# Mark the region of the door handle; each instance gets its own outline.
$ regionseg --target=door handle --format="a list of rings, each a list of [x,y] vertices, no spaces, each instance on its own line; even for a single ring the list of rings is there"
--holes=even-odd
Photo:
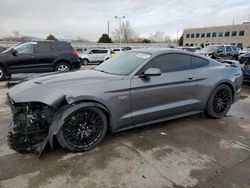
[[[191,78],[186,78],[186,81],[192,81],[197,80],[193,77],[189,77]]]

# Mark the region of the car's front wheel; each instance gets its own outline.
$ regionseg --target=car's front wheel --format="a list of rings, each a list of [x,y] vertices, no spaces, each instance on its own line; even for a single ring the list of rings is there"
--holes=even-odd
[[[0,81],[1,81],[5,80],[6,76],[6,72],[4,68],[1,66],[0,67]]]
[[[226,115],[228,112],[231,106],[233,99],[233,95],[231,90],[230,87],[224,84],[223,84],[221,85],[220,85],[214,89],[209,98],[207,104],[205,111],[210,117],[215,118],[220,118]]]
[[[93,148],[101,142],[104,138],[106,134],[107,130],[107,119],[103,111],[98,108],[94,107],[84,107],[72,112],[69,116],[64,119],[64,123],[57,135],[58,143],[64,148],[71,151],[85,151],[89,150]]]
[[[58,63],[55,70],[58,72],[63,72],[70,71],[70,65],[67,63]]]
[[[82,64],[84,65],[88,65],[89,63],[88,59],[82,59]]]

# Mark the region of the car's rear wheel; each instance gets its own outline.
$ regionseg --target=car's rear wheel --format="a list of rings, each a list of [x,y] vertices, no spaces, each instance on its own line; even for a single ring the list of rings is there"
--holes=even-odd
[[[1,81],[5,80],[6,76],[6,71],[1,65],[0,68],[0,81]]]
[[[88,65],[89,63],[88,59],[82,59],[82,64],[84,65]]]
[[[230,87],[224,84],[222,85],[220,85],[214,89],[212,93],[209,98],[205,111],[210,117],[215,118],[220,118],[226,115],[228,112],[231,106],[233,99],[233,95],[231,90]]]
[[[101,142],[104,138],[106,134],[107,130],[107,119],[103,111],[98,108],[94,107],[87,107],[76,110],[67,117],[65,118],[64,123],[59,132],[57,136],[58,141],[61,146],[66,149],[72,151],[85,151],[89,150],[93,148]]]
[[[70,71],[70,65],[67,63],[65,63],[61,62],[63,63],[58,63],[55,70],[59,72],[63,72]]]

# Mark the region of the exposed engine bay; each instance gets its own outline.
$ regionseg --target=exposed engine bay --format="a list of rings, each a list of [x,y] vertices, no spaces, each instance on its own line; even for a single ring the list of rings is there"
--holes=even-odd
[[[8,134],[7,140],[10,148],[18,152],[23,153],[34,153],[40,155],[46,145],[48,139],[48,135],[49,129],[52,119],[54,115],[54,110],[50,107],[44,104],[35,102],[30,103],[16,104],[10,101],[9,100],[13,116],[13,121],[12,121],[10,130]]]

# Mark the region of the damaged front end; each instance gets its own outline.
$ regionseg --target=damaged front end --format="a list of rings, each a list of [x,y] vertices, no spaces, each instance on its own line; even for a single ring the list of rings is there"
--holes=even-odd
[[[9,98],[8,104],[10,105],[13,116],[13,121],[12,121],[10,130],[8,134],[7,139],[10,148],[20,153],[34,153],[40,155],[42,152],[48,141],[49,128],[55,112],[51,107],[45,104],[37,102],[23,103],[15,103]]]

